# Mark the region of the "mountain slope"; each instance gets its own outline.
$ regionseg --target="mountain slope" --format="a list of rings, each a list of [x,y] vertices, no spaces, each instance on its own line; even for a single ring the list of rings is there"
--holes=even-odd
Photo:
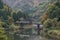
[[[17,9],[21,8],[28,9],[26,8],[30,9],[30,8],[38,6],[40,3],[41,2],[45,1],[43,0],[3,0],[3,2],[12,8]]]

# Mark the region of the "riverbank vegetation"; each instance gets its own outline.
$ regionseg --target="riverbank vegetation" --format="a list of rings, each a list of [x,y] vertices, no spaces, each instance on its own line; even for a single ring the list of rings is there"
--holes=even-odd
[[[59,12],[60,8],[60,0],[57,0],[57,1],[53,3],[48,5],[47,11],[41,16],[41,21],[44,26],[43,31],[44,36],[45,34],[45,38],[47,36],[48,37],[55,38],[57,40],[59,39],[60,40],[59,36],[60,38],[60,32],[59,34],[60,28],[60,10]]]

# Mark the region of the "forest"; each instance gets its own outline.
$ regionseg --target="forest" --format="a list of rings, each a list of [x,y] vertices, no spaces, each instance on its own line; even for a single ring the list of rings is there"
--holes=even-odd
[[[41,23],[43,25],[43,28],[42,31],[40,32],[40,34],[43,37],[47,38],[49,40],[51,38],[52,40],[60,40],[60,0],[54,0],[55,1],[51,0],[51,2],[48,3],[45,3],[44,2],[38,5],[37,7],[34,8],[32,8],[33,9],[26,12],[26,11],[23,11],[23,10],[16,10],[16,9],[14,9],[3,3],[2,0],[0,0],[0,40],[29,40],[24,37],[24,38],[21,37],[20,39],[19,36],[17,36],[18,34],[20,34],[21,29],[20,28],[21,26],[27,27],[26,29],[28,29],[28,30],[26,30],[24,29],[24,31],[22,31],[24,34],[27,34],[27,33],[25,33],[25,31],[28,31],[29,33],[28,34],[31,35],[31,32],[32,30],[28,28],[31,27],[31,23],[30,24],[23,24],[24,25],[16,24],[16,22],[20,22],[20,21],[38,22]],[[46,7],[44,8],[44,7]],[[17,34],[17,33],[19,33]],[[34,10],[33,10],[34,9]],[[16,35],[17,34],[17,35]],[[28,37],[27,38],[28,38]],[[22,39],[21,38],[22,38]]]

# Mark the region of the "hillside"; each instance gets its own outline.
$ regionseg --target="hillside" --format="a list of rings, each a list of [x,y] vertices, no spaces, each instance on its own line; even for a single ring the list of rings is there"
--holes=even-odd
[[[48,0],[17,0],[19,1],[15,0],[3,0],[3,3],[7,4],[9,6],[14,9],[21,9],[25,11],[26,11],[30,10],[28,11],[33,10],[31,9],[37,7],[40,3],[45,1],[46,2]]]

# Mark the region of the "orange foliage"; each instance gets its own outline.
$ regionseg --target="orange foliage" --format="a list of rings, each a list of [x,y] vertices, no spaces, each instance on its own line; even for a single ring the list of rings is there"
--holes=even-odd
[[[48,17],[47,13],[45,13],[40,17],[42,22],[45,22],[43,21],[47,20]]]

